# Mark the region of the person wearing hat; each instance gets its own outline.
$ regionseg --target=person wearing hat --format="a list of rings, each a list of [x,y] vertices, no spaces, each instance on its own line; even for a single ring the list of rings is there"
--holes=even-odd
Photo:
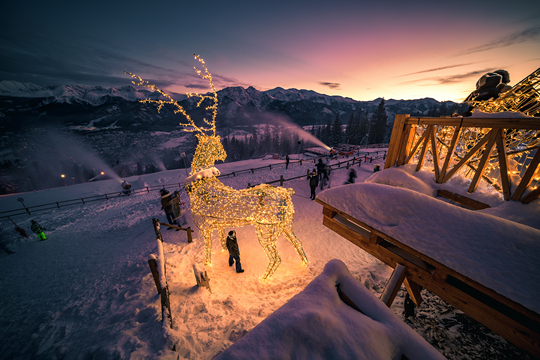
[[[236,232],[232,229],[228,234],[226,241],[226,245],[229,253],[229,267],[236,263],[236,273],[243,273],[244,271],[241,266],[240,259],[240,254],[238,244],[236,237]]]
[[[160,190],[161,198],[161,205],[162,205],[161,209],[165,211],[168,223],[171,224],[176,224],[176,220],[174,220],[173,205],[173,203],[171,195],[169,191],[164,188]],[[173,229],[169,227],[168,226],[167,230]]]
[[[47,239],[47,238],[44,233],[44,232],[46,229],[44,228],[34,220],[31,220],[32,225],[31,226],[31,230],[37,235],[41,242],[42,241]]]
[[[307,179],[308,179],[310,186],[311,192],[310,199],[315,201],[316,195],[315,191],[319,183],[318,177],[316,169],[313,169],[312,173],[309,174]]]

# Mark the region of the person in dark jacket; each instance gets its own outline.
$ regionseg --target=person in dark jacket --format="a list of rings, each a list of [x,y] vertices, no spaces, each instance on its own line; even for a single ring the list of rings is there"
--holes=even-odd
[[[289,164],[290,160],[289,155],[286,155],[286,169],[288,169]]]
[[[322,160],[323,159],[319,158],[317,163],[316,166],[318,174],[318,180],[321,181],[323,176],[323,172],[325,167],[325,165]]]
[[[169,191],[165,189],[161,189],[160,191],[161,195],[161,200],[162,210],[164,210],[166,214],[167,220],[169,224],[176,224],[176,220],[174,220],[173,200]],[[173,228],[167,227],[168,231],[169,230]]]
[[[244,271],[241,266],[240,259],[240,253],[236,236],[236,232],[232,229],[228,234],[226,241],[226,245],[229,253],[229,267],[236,263],[236,273],[243,273]]]
[[[311,172],[308,176],[308,180],[310,185],[311,190],[311,194],[310,198],[311,200],[315,200],[316,195],[315,191],[317,187],[319,182],[318,177],[316,170],[317,169],[313,169],[312,174]]]
[[[31,220],[32,225],[31,226],[31,230],[37,235],[41,242],[42,241],[47,239],[47,238],[44,233],[44,232],[46,229],[39,224],[34,220]]]
[[[344,184],[354,184],[355,182],[355,178],[357,178],[357,176],[356,171],[352,168],[350,168],[350,169],[347,182]]]

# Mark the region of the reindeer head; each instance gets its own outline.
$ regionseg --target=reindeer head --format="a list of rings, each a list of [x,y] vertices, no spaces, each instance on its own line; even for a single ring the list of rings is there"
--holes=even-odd
[[[219,135],[212,135],[212,136],[201,133],[195,135],[198,139],[198,143],[191,166],[191,173],[193,174],[197,172],[214,166],[215,162],[219,160],[224,161],[227,155],[224,149]]]

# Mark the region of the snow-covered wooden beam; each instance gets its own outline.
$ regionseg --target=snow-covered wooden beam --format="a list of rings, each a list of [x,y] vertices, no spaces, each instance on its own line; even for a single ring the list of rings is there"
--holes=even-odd
[[[469,278],[393,238],[324,202],[317,198],[317,202],[323,205],[323,224],[327,227],[367,252],[393,268],[401,264],[404,268],[405,284],[411,298],[416,299],[415,303],[421,301],[420,293],[417,286],[421,286],[462,311],[519,347],[540,358],[540,315],[520,304]]]

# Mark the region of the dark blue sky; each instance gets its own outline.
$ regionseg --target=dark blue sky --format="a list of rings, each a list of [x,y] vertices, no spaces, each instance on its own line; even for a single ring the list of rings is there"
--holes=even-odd
[[[0,17],[0,80],[12,80],[47,85],[78,83],[92,85],[115,86],[130,85],[130,80],[122,71],[132,72],[171,91],[182,92],[206,88],[206,84],[197,77],[192,68],[199,64],[192,58],[195,52],[205,59],[218,88],[229,86],[253,86],[261,90],[277,87],[310,89],[323,93],[351,97],[357,100],[369,100],[381,96],[389,98],[416,98],[429,96],[442,100],[459,100],[466,96],[482,73],[499,68],[506,68],[515,82],[540,66],[540,1],[453,1],[444,3],[432,1],[397,1],[364,3],[357,1],[256,1],[202,2],[167,1],[156,3],[136,1],[104,1],[82,2],[52,1],[11,2],[3,5]]]

